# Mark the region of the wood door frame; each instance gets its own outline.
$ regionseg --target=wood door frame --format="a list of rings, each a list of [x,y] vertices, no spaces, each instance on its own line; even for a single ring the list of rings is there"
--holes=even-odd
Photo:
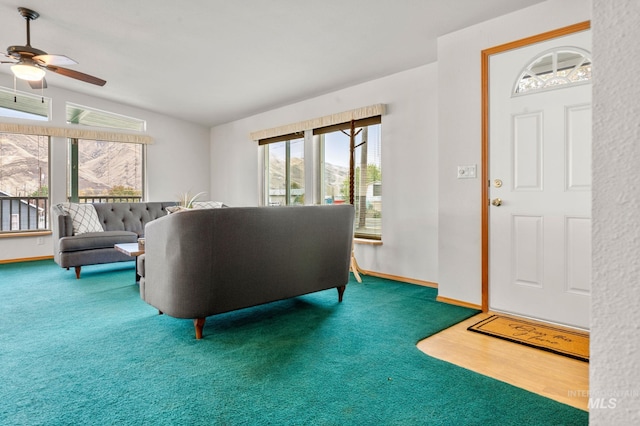
[[[481,122],[482,126],[481,145],[481,167],[482,191],[481,198],[482,202],[481,211],[481,253],[482,275],[481,279],[482,287],[482,310],[486,313],[489,309],[489,191],[489,125],[489,60],[492,55],[515,49],[571,34],[591,29],[590,20],[540,34],[493,47],[481,51]]]

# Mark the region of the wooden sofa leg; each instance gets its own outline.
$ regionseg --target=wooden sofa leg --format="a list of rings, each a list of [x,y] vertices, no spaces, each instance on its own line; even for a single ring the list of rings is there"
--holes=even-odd
[[[80,279],[81,267],[82,266],[76,266],[75,269],[76,278],[79,279]]]
[[[344,292],[346,288],[346,286],[338,286],[340,287],[336,287],[338,292],[339,300],[339,302],[342,302]]]
[[[196,339],[200,339],[202,338],[203,326],[204,328],[206,318],[197,318],[193,320],[195,329]]]

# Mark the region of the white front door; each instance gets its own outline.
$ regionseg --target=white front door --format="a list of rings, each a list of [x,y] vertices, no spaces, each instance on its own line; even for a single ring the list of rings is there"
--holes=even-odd
[[[522,70],[538,56],[543,57],[534,68],[544,80],[549,74],[544,71],[556,68],[567,73],[576,57],[563,47],[576,47],[588,53],[591,49],[591,31],[577,33],[494,55],[489,60],[489,193],[492,204],[489,208],[489,308],[494,311],[505,312],[586,329],[590,322],[591,264],[591,84],[583,81],[577,84],[565,84],[542,90],[532,90],[514,96],[514,88]],[[561,46],[559,55],[550,53]]]

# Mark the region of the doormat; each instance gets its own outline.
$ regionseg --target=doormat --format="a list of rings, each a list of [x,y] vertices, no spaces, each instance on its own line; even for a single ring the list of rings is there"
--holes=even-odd
[[[557,327],[551,325],[499,315],[493,315],[469,327],[468,330],[495,337],[562,355],[583,361],[589,362],[589,334]]]

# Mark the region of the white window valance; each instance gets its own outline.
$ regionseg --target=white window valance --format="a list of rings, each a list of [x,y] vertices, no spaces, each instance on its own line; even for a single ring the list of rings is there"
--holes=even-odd
[[[372,117],[384,115],[385,111],[385,104],[377,104],[369,106],[355,109],[334,114],[299,122],[254,132],[250,133],[250,138],[255,141],[259,141],[284,135],[300,133],[306,131],[348,122],[352,120],[359,120]]]
[[[0,133],[9,133],[36,135],[82,139],[98,140],[112,142],[148,144],[153,143],[153,139],[147,135],[123,133],[119,132],[105,131],[86,129],[81,129],[33,125],[10,123],[0,123]]]

